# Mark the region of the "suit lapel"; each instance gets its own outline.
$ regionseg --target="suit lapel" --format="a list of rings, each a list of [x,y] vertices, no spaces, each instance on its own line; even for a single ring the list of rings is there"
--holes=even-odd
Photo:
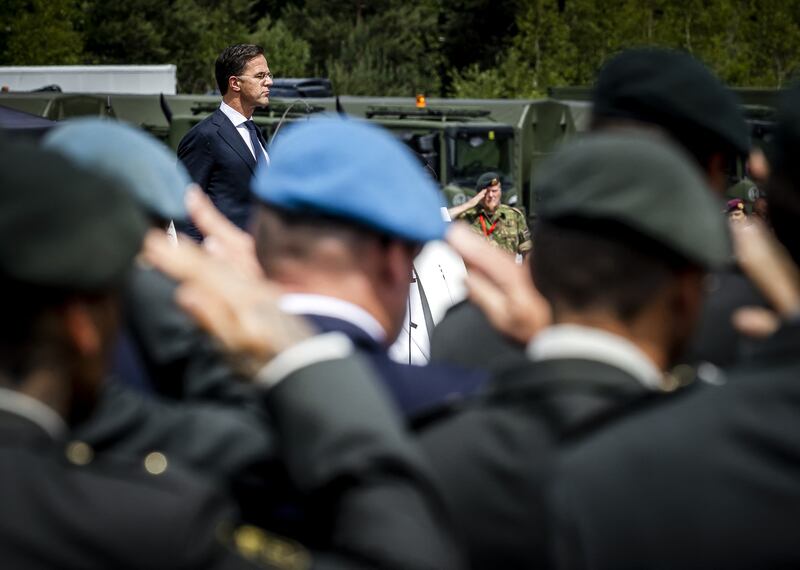
[[[218,134],[247,165],[254,174],[256,163],[252,154],[242,139],[237,130],[232,123],[222,111],[218,110],[215,113],[215,123],[218,127]]]

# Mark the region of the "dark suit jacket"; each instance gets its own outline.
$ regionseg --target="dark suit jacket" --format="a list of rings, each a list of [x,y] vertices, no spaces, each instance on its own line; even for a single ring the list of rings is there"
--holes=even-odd
[[[442,320],[435,327],[431,336],[431,363],[440,363],[463,367],[468,369],[483,370],[493,374],[497,373],[525,362],[525,346],[504,336],[493,327],[483,312],[469,300],[465,300],[449,308]]]
[[[749,339],[734,328],[731,317],[735,311],[745,306],[769,307],[763,296],[737,266],[709,274],[710,290],[704,302],[702,311],[694,334],[682,359],[687,363],[710,362],[719,367],[730,367],[738,363],[747,352],[752,344]]]
[[[232,518],[232,511],[222,497],[193,478],[170,467],[159,476],[147,474],[140,461],[97,459],[86,466],[73,465],[64,458],[64,442],[54,441],[37,425],[24,418],[0,411],[0,559],[4,568],[51,569],[226,568],[249,568],[253,566],[238,558],[216,538],[219,523]]]
[[[305,536],[315,549],[314,568],[456,569],[462,568],[442,503],[421,453],[408,436],[395,413],[388,407],[367,363],[357,357],[313,364],[296,371],[261,396],[280,443],[280,454],[291,480],[313,513]],[[53,442],[42,429],[26,419],[0,411],[0,557],[4,568],[46,569],[135,568],[250,568],[251,564],[235,555],[237,541],[224,538],[236,514],[222,498],[170,464],[167,471],[159,475],[147,475],[140,460],[129,461],[98,456],[90,465],[75,466],[64,461],[63,442]],[[247,541],[246,553],[257,558],[266,551],[279,549],[268,541],[254,552],[253,542]],[[287,552],[283,548],[280,560],[287,561]]]
[[[305,316],[322,332],[341,332],[347,335],[361,353],[367,357],[393,402],[407,418],[415,418],[472,395],[482,388],[488,380],[488,374],[441,364],[423,366],[399,363],[389,357],[385,348],[378,343],[364,331],[351,323],[337,318],[306,314]]]
[[[192,178],[209,196],[217,208],[229,219],[240,228],[245,229],[249,219],[252,202],[250,183],[256,167],[255,159],[230,120],[221,110],[217,109],[212,114],[196,125],[186,134],[179,144],[177,154]],[[176,228],[187,233],[196,239],[200,239],[200,235],[192,225],[178,224]]]
[[[341,553],[369,568],[395,568],[399,570],[463,568],[439,494],[435,487],[430,469],[419,450],[403,428],[398,416],[389,406],[366,360],[361,355],[345,359],[315,364],[293,373],[268,392],[265,401],[282,444],[280,451],[290,476],[311,510],[309,544],[333,555]]]
[[[567,451],[554,480],[552,503],[558,525],[554,542],[560,568],[622,569],[799,568],[798,519],[800,507],[800,326],[783,328],[754,354],[752,359],[727,373],[727,382],[721,386],[703,386],[645,412],[631,416]]]
[[[132,357],[123,362],[117,359],[115,363],[115,372],[123,385],[136,386],[132,361],[137,361],[147,378],[148,383],[153,392],[166,397],[182,400],[202,400],[248,407],[254,402],[254,388],[230,367],[226,358],[214,343],[175,302],[176,283],[159,271],[136,264],[128,276],[123,296],[126,338],[130,339]]]
[[[564,440],[588,432],[649,396],[638,381],[621,370],[598,362],[565,359],[528,363],[506,372],[493,381],[487,394],[465,410],[428,427],[420,435],[421,444],[438,475],[442,489],[473,568],[542,568],[547,555],[547,522],[544,511],[544,487],[554,461],[556,447]]]

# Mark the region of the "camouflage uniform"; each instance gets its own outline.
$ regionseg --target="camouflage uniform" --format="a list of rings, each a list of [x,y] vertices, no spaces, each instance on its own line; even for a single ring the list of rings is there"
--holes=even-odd
[[[523,214],[520,210],[501,203],[492,215],[484,211],[480,205],[461,214],[457,219],[466,221],[470,226],[472,230],[481,235],[485,235],[483,225],[490,234],[487,238],[489,242],[498,247],[513,254],[520,253],[525,253],[531,250],[533,245],[528,227]],[[490,228],[496,223],[495,230],[490,232]],[[482,214],[484,218],[484,224],[480,223]]]

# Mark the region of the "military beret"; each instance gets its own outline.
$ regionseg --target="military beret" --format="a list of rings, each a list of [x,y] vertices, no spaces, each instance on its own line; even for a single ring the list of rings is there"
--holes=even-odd
[[[185,190],[191,181],[185,169],[170,150],[150,135],[132,126],[120,122],[91,118],[84,118],[65,122],[53,130],[44,138],[43,145],[59,152],[89,169],[120,180],[148,212],[162,219],[186,220],[187,215],[184,203]]]
[[[698,170],[683,151],[657,137],[614,133],[594,133],[563,148],[542,165],[535,183],[538,219],[551,221],[563,218],[616,222],[663,246],[671,252],[700,266],[710,268],[723,266],[730,260],[731,248],[726,222],[720,214],[721,203],[705,185]]]
[[[270,150],[270,166],[257,170],[252,183],[253,192],[262,203],[303,215],[311,213],[322,214],[357,223],[389,236],[415,242],[423,242],[442,238],[446,227],[440,212],[443,202],[437,186],[408,148],[383,129],[361,121],[324,117],[293,125],[275,141]]]
[[[660,126],[691,149],[692,141],[702,137],[744,154],[749,152],[750,144],[749,131],[736,98],[702,63],[688,54],[664,49],[645,48],[626,51],[608,61],[599,73],[592,95],[594,117],[631,119]]]
[[[501,178],[499,174],[495,172],[486,172],[479,177],[476,184],[476,191],[479,192],[485,188],[495,185],[501,182]]]
[[[743,200],[736,198],[737,199],[732,199],[727,202],[726,207],[726,213],[731,213],[735,211],[744,211],[745,207]]]
[[[148,225],[138,204],[113,180],[81,168],[53,151],[17,144],[0,150],[0,280],[7,284],[61,292],[101,292],[116,284],[126,272],[140,248]]]

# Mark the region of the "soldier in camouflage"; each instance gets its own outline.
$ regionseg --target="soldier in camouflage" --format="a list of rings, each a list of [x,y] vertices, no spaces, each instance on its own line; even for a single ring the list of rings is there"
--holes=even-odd
[[[499,175],[494,172],[487,172],[480,176],[476,185],[476,194],[473,198],[461,205],[449,209],[448,212],[453,220],[464,220],[469,224],[472,230],[484,236],[491,244],[512,254],[519,254],[526,256],[533,247],[529,230],[523,213],[519,210],[507,205],[501,204],[501,184]]]

